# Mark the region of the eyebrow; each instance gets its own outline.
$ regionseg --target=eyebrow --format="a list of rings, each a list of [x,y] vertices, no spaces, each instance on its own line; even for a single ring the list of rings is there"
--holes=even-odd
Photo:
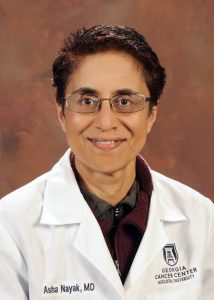
[[[99,92],[95,89],[88,87],[81,87],[72,92],[72,94],[85,94],[92,95],[99,94]],[[124,89],[119,89],[114,91],[113,94],[114,95],[122,95],[137,94],[138,92],[128,88],[122,88]]]
[[[120,89],[115,91],[115,94],[122,95],[124,95],[137,94],[138,92],[128,88],[123,88],[125,89]]]
[[[86,94],[93,95],[98,93],[97,90],[87,87],[80,87],[80,88],[75,90],[75,91],[72,92],[72,94]]]

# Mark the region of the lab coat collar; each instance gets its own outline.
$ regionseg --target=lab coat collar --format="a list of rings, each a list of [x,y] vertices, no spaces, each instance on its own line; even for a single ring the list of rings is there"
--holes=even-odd
[[[54,225],[64,225],[68,224],[81,223],[83,215],[83,209],[86,204],[82,195],[76,182],[75,176],[72,169],[70,165],[70,158],[71,150],[69,149],[53,168],[49,173],[44,193],[43,202],[43,209],[40,222],[41,224]]]
[[[167,222],[174,222],[185,221],[188,219],[187,218],[179,205],[179,201],[176,201],[176,197],[178,197],[178,193],[176,196],[174,193],[170,188],[166,183],[169,179],[172,185],[172,180],[162,175],[157,172],[151,170],[153,185],[154,189],[153,191],[153,195],[156,200],[153,199],[153,205],[155,205],[158,212],[158,218],[160,221]],[[161,183],[163,182],[163,177],[165,181],[165,184]]]
[[[87,205],[79,188],[74,174],[70,164],[70,158],[71,150],[69,149],[49,173],[45,189],[42,215],[40,220],[41,224],[58,225],[64,225],[68,224],[81,223],[82,220],[84,207]],[[163,176],[156,172],[152,171],[148,165],[147,165],[151,172],[153,185],[153,195],[157,193],[158,200],[156,201],[154,209],[158,209],[159,214],[157,218],[161,221],[170,222],[184,221],[187,219],[178,205],[171,201],[171,195],[157,179],[157,176]]]
[[[144,161],[150,172],[152,178],[153,190],[152,194],[152,198],[156,198],[156,194],[157,196],[157,201],[156,201],[154,209],[158,209],[159,213],[158,215],[158,219],[162,221],[171,222],[183,221],[187,220],[186,216],[185,216],[180,208],[172,200],[171,202],[172,195],[170,195],[169,191],[166,190],[165,186],[161,185],[159,182],[158,177],[164,177],[164,179],[168,178],[166,177],[161,174],[157,172],[152,170],[149,165],[139,153],[138,157]]]

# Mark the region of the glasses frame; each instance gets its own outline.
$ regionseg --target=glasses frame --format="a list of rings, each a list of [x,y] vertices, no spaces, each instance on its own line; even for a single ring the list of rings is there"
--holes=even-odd
[[[68,107],[68,98],[72,96],[73,95],[79,95],[81,96],[83,94],[74,93],[72,94],[70,94],[65,97],[64,96],[65,103],[65,107],[70,111],[83,114],[89,114],[98,112],[101,108],[103,100],[104,101],[109,101],[111,109],[115,112],[118,113],[124,114],[128,113],[132,113],[143,110],[145,108],[146,102],[147,102],[151,101],[151,97],[149,97],[139,93],[136,93],[128,94],[129,96],[133,95],[137,95],[143,97],[144,101],[144,106],[141,108],[135,111],[129,112],[120,112],[116,110],[115,109],[113,104],[112,103],[112,99],[113,99],[117,96],[123,96],[123,94],[113,95],[113,96],[109,98],[105,98],[94,96],[92,97],[97,97],[97,105],[94,111],[90,112],[81,112],[73,110],[72,109]]]

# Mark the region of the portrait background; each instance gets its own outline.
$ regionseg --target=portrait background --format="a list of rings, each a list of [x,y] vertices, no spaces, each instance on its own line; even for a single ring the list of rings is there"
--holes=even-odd
[[[67,147],[66,141],[57,121],[54,102],[55,89],[51,87],[51,66],[64,39],[69,32],[74,31],[80,27],[98,24],[124,24],[135,28],[143,34],[157,53],[162,64],[167,69],[167,83],[160,101],[158,120],[149,137],[145,148],[142,153],[152,168],[168,176],[178,180],[196,189],[214,200],[213,180],[214,152],[214,141],[213,134],[214,128],[213,113],[214,109],[213,94],[214,49],[213,26],[214,1],[210,0],[100,0],[36,0],[20,1],[6,0],[0,2],[0,33],[1,37],[0,52],[1,61],[0,88],[0,197],[40,175],[48,170],[64,152]]]

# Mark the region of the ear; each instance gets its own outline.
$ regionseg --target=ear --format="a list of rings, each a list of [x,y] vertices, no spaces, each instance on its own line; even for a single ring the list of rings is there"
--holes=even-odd
[[[149,110],[149,115],[147,119],[147,134],[150,133],[150,132],[152,128],[154,123],[155,123],[157,117],[157,113],[158,111],[157,104],[155,107],[154,105],[150,111]]]
[[[62,129],[64,132],[66,131],[65,126],[65,115],[61,105],[60,104],[56,102],[56,106],[58,119]]]

